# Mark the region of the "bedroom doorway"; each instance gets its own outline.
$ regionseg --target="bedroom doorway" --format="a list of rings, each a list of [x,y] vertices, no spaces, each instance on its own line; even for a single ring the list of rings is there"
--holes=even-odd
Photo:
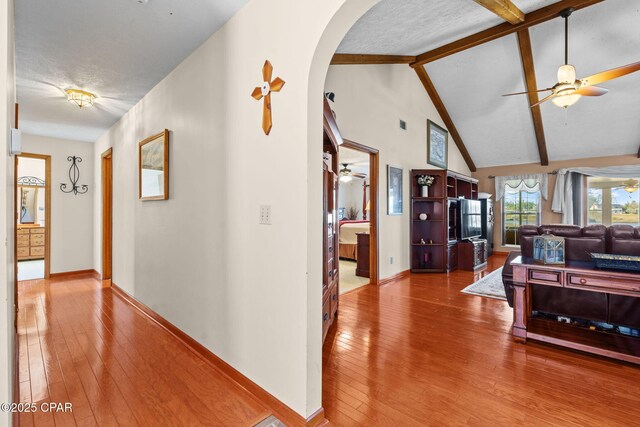
[[[15,175],[14,198],[15,202],[14,223],[15,237],[14,242],[15,278],[16,282],[29,280],[46,279],[50,277],[51,180],[51,157],[47,155],[23,153],[15,157],[14,170]]]
[[[339,293],[342,294],[370,284],[377,285],[378,281],[378,163],[378,150],[363,145],[349,140],[344,140],[338,151],[339,175],[338,208],[339,232]]]

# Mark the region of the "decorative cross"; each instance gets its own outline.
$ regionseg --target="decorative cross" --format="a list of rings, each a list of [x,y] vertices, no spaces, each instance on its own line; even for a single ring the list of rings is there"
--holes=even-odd
[[[263,109],[262,127],[266,135],[269,135],[272,126],[271,103],[271,92],[279,92],[285,83],[283,80],[277,77],[271,82],[273,68],[272,64],[266,59],[262,70],[263,80],[264,80],[261,86],[255,88],[252,93],[252,97],[258,100],[264,98]]]

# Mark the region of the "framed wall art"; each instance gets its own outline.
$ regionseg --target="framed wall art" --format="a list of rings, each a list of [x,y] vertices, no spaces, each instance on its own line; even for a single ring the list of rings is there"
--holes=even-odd
[[[145,139],[139,143],[139,196],[140,200],[167,200],[169,196],[169,131],[165,129],[163,132]]]
[[[403,169],[387,165],[387,177],[388,181],[387,190],[387,211],[388,215],[403,215]]]
[[[448,131],[431,121],[427,119],[427,163],[431,165],[445,169],[448,167]]]

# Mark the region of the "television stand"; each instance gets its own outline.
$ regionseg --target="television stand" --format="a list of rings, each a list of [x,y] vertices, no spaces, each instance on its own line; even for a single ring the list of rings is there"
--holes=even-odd
[[[464,270],[473,271],[483,268],[487,265],[487,239],[472,239],[458,242],[458,267]]]

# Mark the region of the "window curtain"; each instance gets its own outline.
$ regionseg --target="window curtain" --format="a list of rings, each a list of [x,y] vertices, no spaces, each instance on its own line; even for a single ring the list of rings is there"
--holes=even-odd
[[[599,168],[587,167],[560,169],[557,174],[556,185],[555,183],[552,205],[553,212],[562,214],[562,223],[582,225],[583,209],[582,205],[583,183],[583,176],[603,177],[614,178],[636,178],[640,177],[640,165],[627,165],[623,166],[615,166]]]
[[[516,175],[512,176],[495,176],[495,186],[496,202],[502,199],[506,190],[511,192],[526,191],[540,191],[543,198],[547,201],[548,193],[548,174],[543,174]]]

